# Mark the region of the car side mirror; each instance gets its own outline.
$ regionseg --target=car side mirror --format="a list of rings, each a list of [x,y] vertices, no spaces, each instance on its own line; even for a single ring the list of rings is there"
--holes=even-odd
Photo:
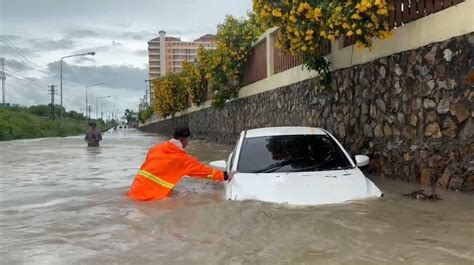
[[[227,164],[225,160],[217,160],[219,161],[214,161],[210,163],[210,167],[211,166],[215,168],[223,171],[226,170],[227,166]]]
[[[360,168],[360,167],[364,167],[369,165],[370,158],[368,156],[362,155],[357,155],[355,156],[356,166]]]

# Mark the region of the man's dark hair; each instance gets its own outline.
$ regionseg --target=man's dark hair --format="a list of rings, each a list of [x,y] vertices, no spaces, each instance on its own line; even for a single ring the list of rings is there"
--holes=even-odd
[[[95,128],[96,128],[96,123],[94,122],[90,122],[89,125],[90,127]]]
[[[184,127],[177,127],[174,132],[173,134],[173,138],[175,139],[184,138],[191,136],[191,134],[190,129],[186,126],[182,126]]]

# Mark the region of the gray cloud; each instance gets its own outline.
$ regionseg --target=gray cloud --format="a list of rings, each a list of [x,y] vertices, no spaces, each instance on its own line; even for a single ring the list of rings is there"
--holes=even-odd
[[[71,65],[63,62],[64,69],[63,74],[63,79],[84,86],[92,82],[104,82],[107,87],[118,89],[136,90],[138,85],[139,87],[147,77],[148,72],[147,69],[139,68],[128,65],[114,66],[110,65],[102,66],[85,66]],[[59,79],[59,62],[49,63],[48,68],[53,75],[53,79]]]
[[[121,46],[123,46],[122,43],[116,41],[112,41],[112,46],[116,47]]]
[[[93,51],[98,52],[104,52],[119,48],[119,47],[123,46],[122,43],[114,41],[112,41],[110,45],[102,45],[90,48],[87,48],[76,50],[75,53],[85,53]]]
[[[150,37],[154,35],[154,33],[150,31],[138,31],[136,32],[128,32],[120,33],[117,37],[123,38],[125,39],[129,39],[143,41],[148,40]],[[157,33],[156,33],[157,35],[159,34]]]
[[[42,83],[43,81],[44,80],[39,78],[33,77],[25,77],[25,79],[31,82],[36,83]]]
[[[45,51],[62,50],[71,49],[75,47],[75,41],[68,39],[64,38],[60,39],[54,39],[42,38],[40,39],[35,39],[29,40],[27,43],[32,46],[31,47],[37,49],[35,50]]]
[[[14,59],[9,59],[5,60],[5,65],[8,70],[8,68],[15,72],[21,72],[34,69],[30,64],[23,61],[19,61]]]
[[[24,46],[20,47],[15,43],[11,42],[4,42],[0,41],[0,51],[3,56],[11,56],[18,57],[19,55],[20,54],[24,56],[29,56],[34,55],[35,51],[29,48],[23,47]]]
[[[112,39],[133,40],[144,41],[149,39],[151,36],[158,35],[158,32],[155,33],[150,31],[138,31],[134,32],[130,31],[126,31],[124,32],[122,28],[115,30],[94,29],[90,28],[70,28],[65,30],[64,37],[70,39],[76,39],[76,40],[84,38],[105,39]]]
[[[2,57],[8,57],[8,56],[16,54],[13,50],[10,50],[7,46],[2,44],[1,42],[0,44],[0,54],[2,54]]]
[[[133,51],[133,55],[134,54],[138,56],[148,56],[148,50],[144,49],[140,49]]]
[[[1,38],[8,41],[11,40],[16,41],[14,40],[18,40],[22,38],[21,36],[13,35],[0,35],[0,39]]]
[[[171,29],[165,30],[169,36],[178,37],[182,37],[180,38],[184,41],[191,41],[203,35],[208,34],[215,34],[216,32],[216,28],[207,32],[199,31],[191,29]],[[159,35],[157,33],[155,37]]]
[[[3,35],[0,41],[0,51],[4,54],[14,55],[19,53],[24,56],[30,56],[38,52],[43,51],[65,50],[74,48],[76,43],[72,40],[63,38],[59,39],[45,38],[38,38],[32,39],[24,38],[14,35],[6,35],[9,37],[5,39]]]
[[[91,38],[100,37],[100,35],[98,32],[88,29],[66,29],[65,32],[65,38],[72,39],[87,38]]]
[[[77,64],[81,64],[91,62],[95,62],[95,60],[88,57],[82,56],[78,57],[76,57],[74,58],[74,62]]]

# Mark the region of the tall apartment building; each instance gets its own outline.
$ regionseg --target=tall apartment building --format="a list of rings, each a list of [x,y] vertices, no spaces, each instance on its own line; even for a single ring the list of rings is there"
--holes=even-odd
[[[206,49],[216,49],[215,41],[215,35],[207,34],[193,41],[189,42],[183,41],[179,38],[166,36],[166,31],[160,31],[159,36],[149,41],[148,40],[149,63],[149,79],[152,80],[165,75],[170,72],[182,72],[182,62],[187,61],[194,61],[197,56],[197,51],[200,46],[202,46]],[[154,101],[154,94],[150,92],[151,101]]]

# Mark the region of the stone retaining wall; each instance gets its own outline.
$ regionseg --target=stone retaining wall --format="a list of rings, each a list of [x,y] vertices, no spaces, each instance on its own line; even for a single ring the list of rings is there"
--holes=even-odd
[[[240,132],[245,129],[272,126],[312,126],[325,128],[333,133],[352,154],[367,154],[372,158],[371,169],[389,177],[428,184],[435,180],[439,186],[457,190],[474,191],[474,163],[473,158],[474,138],[473,113],[474,93],[472,85],[466,81],[473,62],[474,44],[474,34],[470,33],[456,38],[382,58],[372,62],[333,72],[333,87],[320,93],[315,91],[315,80],[309,80],[252,96],[231,101],[221,110],[205,109],[182,116],[141,127],[145,131],[169,134],[176,125],[189,125],[195,137],[219,143],[234,144]]]

